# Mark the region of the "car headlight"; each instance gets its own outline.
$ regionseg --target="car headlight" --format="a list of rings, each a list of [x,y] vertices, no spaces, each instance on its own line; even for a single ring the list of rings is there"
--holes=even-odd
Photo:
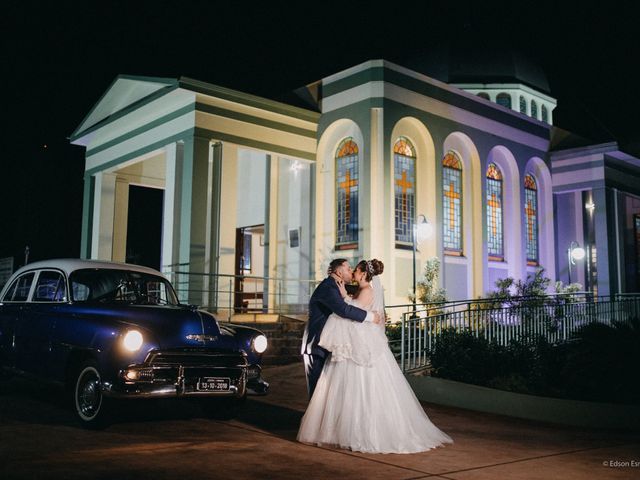
[[[258,353],[263,353],[267,348],[268,343],[267,338],[266,336],[261,334],[255,337],[252,342],[252,346],[254,350]]]
[[[131,330],[126,333],[123,339],[123,344],[126,349],[132,352],[134,352],[140,349],[143,343],[143,336],[139,331],[135,330]]]

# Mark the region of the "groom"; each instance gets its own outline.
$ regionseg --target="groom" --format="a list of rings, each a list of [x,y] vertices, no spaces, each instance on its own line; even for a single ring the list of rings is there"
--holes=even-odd
[[[343,298],[338,286],[339,282],[344,284],[352,281],[352,269],[347,260],[342,258],[333,260],[330,264],[327,277],[316,288],[309,301],[309,319],[303,335],[301,352],[304,359],[309,397],[312,396],[326,359],[330,352],[318,345],[322,331],[329,316],[334,313],[344,318],[360,322],[369,321],[380,323],[381,319],[379,314],[366,311],[346,303]]]

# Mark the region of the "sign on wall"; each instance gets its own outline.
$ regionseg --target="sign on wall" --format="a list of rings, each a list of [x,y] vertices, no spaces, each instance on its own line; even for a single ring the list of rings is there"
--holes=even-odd
[[[13,273],[14,259],[13,257],[7,257],[3,258],[0,258],[0,287],[1,289],[8,280]]]

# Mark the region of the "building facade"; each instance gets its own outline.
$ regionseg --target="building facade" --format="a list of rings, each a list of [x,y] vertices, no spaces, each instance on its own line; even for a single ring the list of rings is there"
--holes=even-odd
[[[551,279],[578,282],[599,295],[637,291],[639,282],[640,160],[621,151],[615,143],[563,149],[551,121],[556,101],[545,92],[514,79],[497,83],[446,83],[385,60],[371,60],[323,79],[298,91],[305,107],[258,97],[186,78],[171,79],[119,76],[72,135],[71,142],[86,147],[86,163],[82,247],[82,257],[123,261],[127,260],[127,218],[132,205],[127,196],[132,185],[163,190],[162,231],[157,235],[161,253],[157,266],[184,287],[185,300],[217,309],[270,308],[276,305],[304,305],[315,280],[321,279],[331,258],[379,258],[385,262],[384,280],[387,304],[404,304],[413,285],[413,268],[436,256],[441,260],[440,280],[450,299],[476,298],[493,289],[496,280],[507,276],[522,279],[542,266]],[[575,262],[568,253],[576,244],[586,248],[586,258]],[[417,226],[428,222],[432,235],[416,235]]]

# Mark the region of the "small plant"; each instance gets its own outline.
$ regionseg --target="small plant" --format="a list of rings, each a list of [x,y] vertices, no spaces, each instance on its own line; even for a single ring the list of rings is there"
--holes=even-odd
[[[409,300],[413,302],[414,298],[418,303],[426,305],[428,307],[435,307],[447,301],[446,290],[438,286],[438,279],[440,271],[440,260],[436,257],[432,257],[426,261],[423,270],[423,277],[418,281],[416,286],[417,296],[413,292],[409,292]]]
[[[573,283],[565,285],[562,281],[556,281],[555,286],[555,293],[566,303],[573,303],[579,300],[578,293],[583,291],[583,286],[579,283]]]

